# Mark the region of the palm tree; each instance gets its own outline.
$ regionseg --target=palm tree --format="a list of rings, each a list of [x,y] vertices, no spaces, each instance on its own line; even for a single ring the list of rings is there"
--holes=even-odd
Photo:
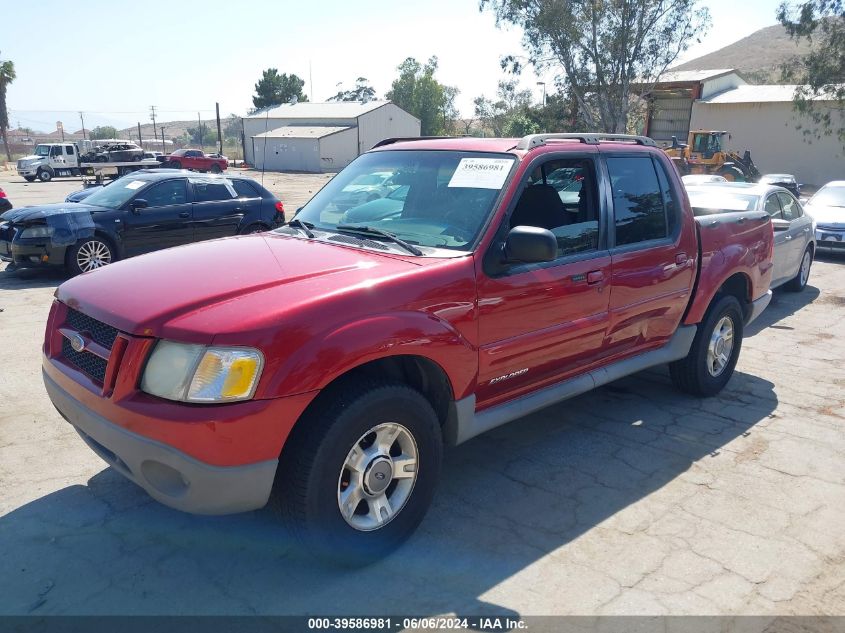
[[[0,59],[0,136],[2,138],[8,160],[12,161],[7,139],[8,115],[6,100],[7,85],[15,80],[16,75],[13,62],[8,60],[4,61]]]

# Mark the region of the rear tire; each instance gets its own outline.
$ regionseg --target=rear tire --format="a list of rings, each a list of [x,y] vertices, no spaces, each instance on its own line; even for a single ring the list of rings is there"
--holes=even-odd
[[[210,171],[211,173],[216,174],[220,174],[222,171],[219,165],[215,164],[211,166]]]
[[[168,165],[168,167],[175,169],[181,169],[182,167],[180,162],[178,161],[170,161]]]
[[[720,392],[731,378],[741,350],[744,322],[743,311],[736,297],[729,295],[717,295],[697,331],[687,357],[669,364],[670,377],[677,388],[687,393],[701,397],[711,396]]]
[[[402,384],[360,380],[348,380],[322,394],[294,429],[281,456],[270,505],[282,518],[306,550],[333,564],[362,565],[384,556],[405,541],[421,522],[432,500],[441,468],[443,445],[439,421],[431,405],[419,392]]]
[[[798,272],[795,277],[785,284],[786,289],[793,292],[799,292],[805,289],[808,282],[813,259],[813,250],[811,245],[808,245],[804,252]]]

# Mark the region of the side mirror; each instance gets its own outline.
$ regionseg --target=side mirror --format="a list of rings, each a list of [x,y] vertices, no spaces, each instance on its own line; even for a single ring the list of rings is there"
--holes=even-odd
[[[536,263],[553,261],[557,256],[557,241],[553,233],[546,229],[530,226],[516,226],[510,230],[505,242],[503,253],[508,262]]]
[[[133,213],[137,213],[140,210],[148,207],[148,202],[144,199],[140,198],[133,200],[130,204],[130,209]]]
[[[790,222],[786,220],[782,219],[772,219],[773,232],[780,232],[787,231],[790,227]]]

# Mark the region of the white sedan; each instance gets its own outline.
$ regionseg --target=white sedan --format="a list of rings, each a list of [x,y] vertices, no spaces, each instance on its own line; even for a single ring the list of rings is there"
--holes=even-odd
[[[845,180],[841,181],[832,181],[821,188],[806,204],[805,209],[812,216],[816,223],[816,229],[815,234],[818,248],[845,252]]]

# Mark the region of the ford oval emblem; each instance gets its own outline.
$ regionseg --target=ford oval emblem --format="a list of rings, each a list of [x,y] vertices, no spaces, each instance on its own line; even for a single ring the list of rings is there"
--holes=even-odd
[[[75,334],[70,337],[70,344],[73,350],[77,352],[82,352],[85,348],[85,339],[79,334]]]

